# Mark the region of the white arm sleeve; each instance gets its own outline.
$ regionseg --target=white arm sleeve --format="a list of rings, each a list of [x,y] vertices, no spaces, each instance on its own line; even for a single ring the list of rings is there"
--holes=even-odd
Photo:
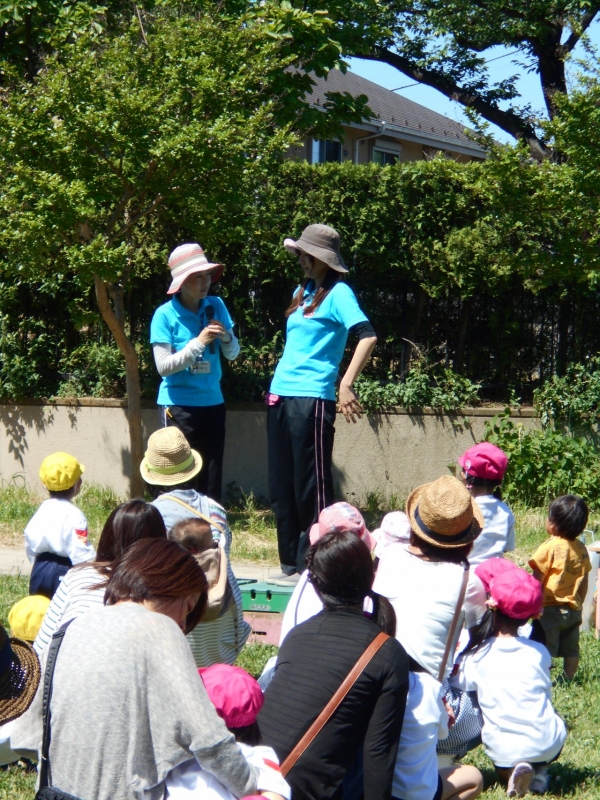
[[[238,355],[240,351],[240,346],[238,340],[234,334],[232,329],[227,329],[227,334],[231,337],[231,341],[226,343],[221,340],[221,348],[224,356],[229,360],[234,360]]]
[[[183,370],[190,366],[195,362],[196,358],[204,352],[205,346],[195,338],[190,341],[182,350],[176,353],[171,353],[171,345],[166,343],[157,343],[153,344],[153,353],[156,366],[160,376],[165,377]]]

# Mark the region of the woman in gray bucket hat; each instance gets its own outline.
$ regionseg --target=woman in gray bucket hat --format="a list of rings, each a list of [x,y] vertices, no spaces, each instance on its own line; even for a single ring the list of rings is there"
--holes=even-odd
[[[376,334],[360,307],[352,290],[341,278],[348,270],[340,253],[340,237],[336,230],[326,225],[314,224],[305,228],[298,240],[284,239],[284,247],[298,257],[304,276],[286,312],[287,321],[286,344],[266,399],[268,407],[269,496],[277,523],[279,557],[282,570],[278,580],[295,582],[305,567],[309,530],[323,509],[333,503],[332,456],[336,407],[336,382],[349,331],[359,338],[349,365],[339,384],[339,406],[348,423],[361,417],[362,408],[353,389],[354,382],[368,361],[376,343]]]

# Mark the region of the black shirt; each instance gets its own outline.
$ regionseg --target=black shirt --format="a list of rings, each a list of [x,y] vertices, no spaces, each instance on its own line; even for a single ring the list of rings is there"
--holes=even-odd
[[[396,755],[403,720],[408,684],[408,657],[397,639],[391,638],[378,651],[334,714],[300,758],[286,777],[292,788],[292,800],[339,800],[346,771],[352,764],[363,740],[364,800],[385,800],[391,797],[391,787]],[[264,705],[258,717],[263,743],[273,748],[282,762],[321,712],[364,651],[381,630],[361,614],[349,611],[324,611],[291,630],[280,649],[275,674],[266,692]]]

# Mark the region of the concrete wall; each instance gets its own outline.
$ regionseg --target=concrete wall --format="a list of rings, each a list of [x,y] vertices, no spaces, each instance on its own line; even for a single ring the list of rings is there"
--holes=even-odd
[[[467,409],[457,417],[430,413],[410,414],[403,411],[362,419],[355,425],[347,424],[342,415],[338,414],[334,452],[334,480],[338,494],[360,502],[368,492],[380,492],[384,498],[393,494],[403,499],[413,487],[447,473],[447,468],[470,444],[483,438],[485,422],[501,409]],[[23,480],[32,487],[42,488],[37,475],[39,465],[46,455],[58,449],[73,453],[86,467],[85,480],[109,486],[122,495],[127,494],[130,463],[127,417],[123,401],[84,399],[75,402],[61,401],[51,404],[0,405],[0,480]],[[224,484],[233,483],[247,493],[267,497],[266,407],[261,404],[239,404],[228,407],[224,476]],[[149,404],[143,411],[144,432],[146,437],[161,425],[158,408]],[[514,413],[527,428],[537,424],[532,411],[525,410]]]

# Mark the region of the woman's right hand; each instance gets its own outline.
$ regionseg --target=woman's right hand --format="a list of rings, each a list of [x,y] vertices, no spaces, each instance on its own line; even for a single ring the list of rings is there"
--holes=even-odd
[[[200,333],[197,338],[201,343],[206,346],[212,343],[216,339],[225,333],[225,329],[221,322],[216,320],[212,320]]]

